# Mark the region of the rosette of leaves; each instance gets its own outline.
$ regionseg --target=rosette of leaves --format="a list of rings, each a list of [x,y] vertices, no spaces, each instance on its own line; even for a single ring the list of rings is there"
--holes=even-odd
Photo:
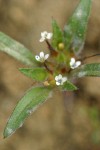
[[[48,47],[51,55],[49,60],[42,64],[38,62],[35,60],[35,56],[31,53],[32,52],[18,42],[1,32],[0,33],[0,50],[10,55],[21,62],[29,66],[26,68],[20,68],[19,70],[25,75],[29,77],[38,84],[35,85],[35,86],[28,90],[21,100],[18,102],[8,121],[4,131],[4,138],[8,137],[9,136],[15,132],[18,128],[22,126],[26,118],[41,105],[52,95],[54,89],[57,88],[60,90],[68,91],[72,91],[77,90],[77,88],[69,79],[78,78],[86,76],[95,76],[99,77],[100,75],[100,63],[86,64],[82,65],[79,67],[73,70],[70,68],[69,63],[71,56],[76,57],[77,57],[83,48],[83,47],[85,40],[87,25],[90,12],[91,4],[91,0],[80,0],[79,4],[65,26],[63,32],[60,28],[55,20],[52,20],[53,37],[52,38],[51,45],[47,40]],[[68,80],[61,86],[58,87],[56,86],[54,78],[58,73],[68,77]]]

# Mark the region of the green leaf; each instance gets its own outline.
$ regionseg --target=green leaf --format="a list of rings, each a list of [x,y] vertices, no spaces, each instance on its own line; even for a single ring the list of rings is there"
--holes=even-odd
[[[100,77],[100,63],[95,63],[91,64],[87,64],[83,65],[76,69],[71,72],[71,76],[74,78],[79,78],[87,76],[91,76]]]
[[[29,77],[33,79],[34,80],[39,81],[43,81],[47,79],[48,75],[47,71],[45,70],[47,69],[41,68],[20,68],[20,70],[19,68],[20,72]]]
[[[68,23],[64,28],[65,45],[66,50],[70,50],[70,48],[73,50],[76,55],[81,51],[84,45],[85,38],[86,34],[86,32],[88,21],[89,16],[90,12],[91,4],[91,0],[80,0],[80,2],[74,13],[70,19],[69,19]]]
[[[61,64],[67,63],[66,62],[66,57],[64,53],[59,53],[59,54],[56,59],[57,62]]]
[[[25,64],[33,66],[35,62],[35,59],[31,52],[21,44],[18,42],[14,40],[8,36],[1,32],[0,33],[0,51],[4,52],[8,54],[18,60]]]
[[[53,34],[52,41],[52,45],[56,50],[58,48],[58,44],[63,42],[63,34],[61,30],[57,24],[57,23],[53,18],[52,22]]]
[[[77,90],[77,87],[69,81],[68,81],[64,83],[62,87],[62,90],[65,91],[72,91]]]
[[[19,102],[15,108],[10,118],[11,119],[9,119],[4,131],[4,138],[8,137],[9,136],[15,132],[16,130],[22,126],[26,118],[34,111],[43,103],[51,96],[51,89],[47,87],[35,87],[33,88],[26,93],[25,95]]]

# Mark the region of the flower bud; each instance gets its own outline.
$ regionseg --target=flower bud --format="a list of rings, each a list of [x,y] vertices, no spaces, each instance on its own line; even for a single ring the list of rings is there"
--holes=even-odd
[[[65,49],[64,48],[64,43],[59,43],[58,45],[58,49],[61,50]]]

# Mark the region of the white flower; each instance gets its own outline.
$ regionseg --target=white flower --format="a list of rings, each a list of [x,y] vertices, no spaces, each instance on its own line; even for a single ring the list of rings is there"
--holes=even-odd
[[[36,60],[41,62],[45,62],[46,58],[47,60],[49,56],[49,54],[46,54],[45,56],[44,52],[40,52],[39,57],[37,54],[35,57]]]
[[[39,41],[42,42],[47,39],[51,39],[53,34],[54,33],[49,33],[46,31],[42,32],[41,33],[41,37]]]
[[[59,75],[55,77],[56,83],[56,85],[63,85],[63,83],[67,81],[67,77],[62,77],[62,75],[60,73]]]
[[[75,58],[71,58],[70,62],[70,66],[73,70],[74,69],[80,66],[81,65],[81,61],[75,61]]]

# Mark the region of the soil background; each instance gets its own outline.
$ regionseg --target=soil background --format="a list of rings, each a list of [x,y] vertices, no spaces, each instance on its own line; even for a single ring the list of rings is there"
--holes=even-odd
[[[76,84],[79,88],[78,92],[71,93],[73,92],[64,93],[64,97],[60,92],[56,91],[51,99],[50,99],[28,118],[22,128],[20,128],[17,132],[7,139],[3,139],[3,131],[8,118],[16,104],[25,91],[33,85],[33,81],[26,77],[21,74],[17,69],[24,66],[23,65],[9,56],[1,52],[0,53],[0,150],[65,150],[100,150],[100,78],[89,78],[79,79]],[[34,53],[32,54],[37,54],[42,50],[48,51],[46,47],[45,43],[39,43],[40,33],[45,30],[51,31],[51,25],[52,17],[56,19],[61,28],[62,28],[78,4],[79,0],[14,0],[0,0],[0,30],[13,38],[18,41],[22,43]],[[92,9],[87,32],[86,43],[81,57],[93,54],[100,53],[100,0],[93,0]],[[88,59],[85,63],[94,62],[100,62],[100,57],[93,57],[95,58]]]

